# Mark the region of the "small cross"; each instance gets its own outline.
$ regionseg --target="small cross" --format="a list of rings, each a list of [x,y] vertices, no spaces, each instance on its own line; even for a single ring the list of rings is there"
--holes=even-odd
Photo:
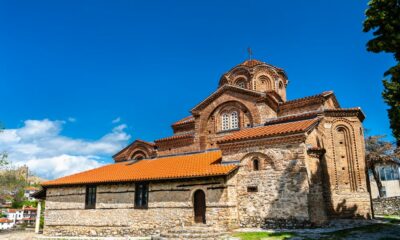
[[[253,53],[251,48],[249,46],[247,50],[248,52],[249,61],[250,60],[252,60],[252,57]]]

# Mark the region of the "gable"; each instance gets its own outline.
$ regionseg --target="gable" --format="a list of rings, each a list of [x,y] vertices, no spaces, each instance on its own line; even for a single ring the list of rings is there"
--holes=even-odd
[[[129,160],[132,158],[135,153],[139,153],[145,158],[147,158],[154,157],[155,153],[154,148],[155,144],[151,142],[147,142],[142,140],[137,139],[129,145],[114,155],[113,156],[113,160],[114,158],[115,162],[119,162]]]
[[[265,94],[263,93],[250,90],[227,84],[218,89],[208,97],[193,108],[191,111],[194,115],[202,110],[212,103],[217,99],[228,92],[232,93],[236,93],[242,95],[251,97],[255,99],[256,100],[260,98],[264,98]]]

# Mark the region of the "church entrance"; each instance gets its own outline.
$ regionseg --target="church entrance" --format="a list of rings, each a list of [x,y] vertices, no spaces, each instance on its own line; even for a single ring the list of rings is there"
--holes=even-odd
[[[205,195],[204,191],[200,190],[197,190],[194,194],[193,200],[194,202],[194,219],[196,223],[206,223],[206,216],[205,218],[206,210],[206,206]]]

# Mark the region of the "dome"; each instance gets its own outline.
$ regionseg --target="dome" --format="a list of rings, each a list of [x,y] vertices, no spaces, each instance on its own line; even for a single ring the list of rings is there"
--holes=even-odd
[[[227,84],[255,91],[263,92],[274,91],[280,95],[282,99],[286,99],[286,87],[288,82],[286,72],[282,69],[256,59],[249,59],[235,66],[227,72],[221,76],[219,83],[219,87]]]

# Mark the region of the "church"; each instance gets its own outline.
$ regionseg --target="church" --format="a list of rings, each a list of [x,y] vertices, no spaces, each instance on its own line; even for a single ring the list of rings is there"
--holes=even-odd
[[[284,70],[264,62],[252,59],[239,64],[221,76],[216,90],[190,110],[190,115],[171,124],[173,135],[150,142],[137,139],[113,156],[115,163],[42,183],[43,190],[36,196],[46,200],[44,235],[53,236],[150,236],[159,234],[175,227],[188,228],[192,226],[217,227],[226,231],[239,228],[299,228],[321,226],[335,218],[359,218],[370,219],[372,215],[369,186],[365,161],[363,122],[365,116],[360,108],[342,108],[332,91],[327,91],[311,96],[287,101],[288,78]]]

